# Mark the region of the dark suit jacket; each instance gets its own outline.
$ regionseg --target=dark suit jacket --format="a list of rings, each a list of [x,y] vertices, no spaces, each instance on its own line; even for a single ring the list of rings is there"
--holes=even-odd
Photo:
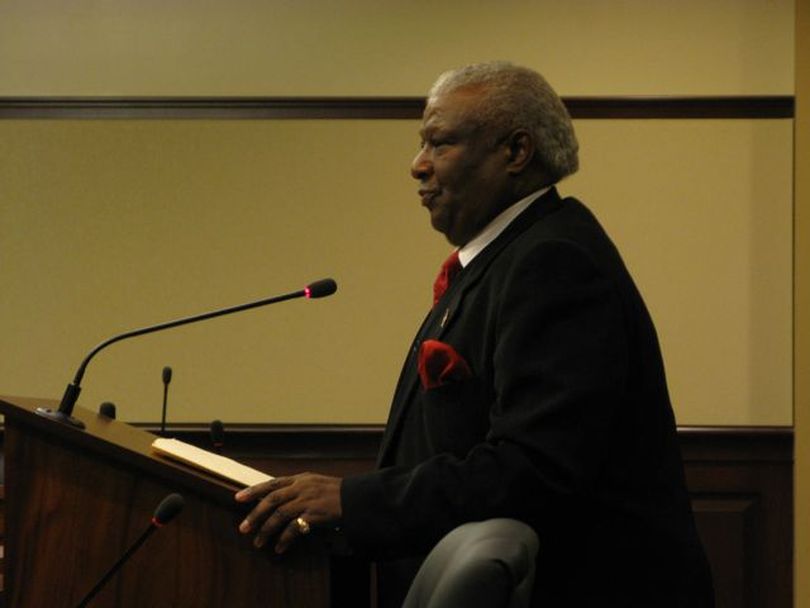
[[[401,372],[382,445],[377,471],[343,480],[344,531],[355,550],[381,560],[379,583],[383,606],[399,605],[421,559],[442,536],[460,523],[504,515],[530,523],[541,539],[535,585],[537,605],[621,607],[710,606],[713,601],[708,566],[693,523],[657,337],[648,312],[615,247],[592,214],[577,199],[561,199],[554,188],[530,206],[463,270],[421,327]],[[471,379],[425,391],[416,371],[417,346],[428,337],[453,345],[473,370]]]

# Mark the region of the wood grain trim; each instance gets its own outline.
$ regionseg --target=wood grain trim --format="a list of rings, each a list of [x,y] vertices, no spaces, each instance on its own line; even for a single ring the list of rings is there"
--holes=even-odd
[[[425,99],[419,97],[60,97],[0,97],[0,119],[419,119]],[[565,97],[564,101],[575,119],[745,119],[794,118],[794,96],[724,96],[716,97],[646,96],[642,97]]]
[[[229,456],[237,457],[258,454],[271,459],[366,459],[374,462],[384,429],[383,425],[301,424],[225,424],[225,450]],[[196,445],[204,446],[211,445],[209,425],[188,423],[167,426],[166,434]],[[160,425],[153,423],[134,423],[141,429],[158,434]]]
[[[230,456],[258,454],[268,458],[295,459],[322,459],[326,458],[374,460],[384,431],[384,424],[226,424],[226,449]],[[793,427],[684,427],[677,430],[685,463],[752,462],[772,462],[793,463]],[[167,426],[166,434],[200,446],[210,445],[209,426],[203,423],[180,423]],[[158,435],[160,424],[151,422],[136,423],[131,425]],[[2,446],[3,428],[0,424],[0,444]]]
[[[377,424],[357,425],[322,424],[225,424],[228,453],[260,453],[271,458],[317,458],[374,459],[385,427]],[[677,429],[685,462],[718,461],[740,462],[744,461],[793,462],[793,427],[683,427]],[[203,446],[209,441],[209,425],[189,423],[167,426],[167,434]],[[156,434],[160,427],[155,423],[135,423],[134,425]]]
[[[794,432],[792,427],[679,427],[678,432],[683,458],[685,464],[716,463],[772,463],[793,464],[793,450]]]

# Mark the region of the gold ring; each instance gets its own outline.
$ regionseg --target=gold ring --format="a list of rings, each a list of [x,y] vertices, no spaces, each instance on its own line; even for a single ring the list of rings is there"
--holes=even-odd
[[[295,522],[298,528],[299,532],[303,535],[309,534],[311,530],[310,525],[304,518],[300,516],[296,518]]]

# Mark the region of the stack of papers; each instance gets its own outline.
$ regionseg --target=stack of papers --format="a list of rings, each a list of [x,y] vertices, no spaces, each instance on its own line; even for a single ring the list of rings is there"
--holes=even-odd
[[[274,478],[262,472],[220,455],[202,449],[176,439],[156,438],[151,445],[152,449],[157,453],[182,462],[199,469],[248,487]]]

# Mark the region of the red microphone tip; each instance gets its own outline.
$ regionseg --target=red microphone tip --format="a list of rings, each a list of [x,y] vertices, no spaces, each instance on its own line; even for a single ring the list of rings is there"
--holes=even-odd
[[[173,493],[163,499],[154,512],[151,522],[156,527],[161,527],[171,521],[184,507],[184,498],[179,494]]]
[[[308,285],[304,289],[304,295],[308,298],[312,299],[324,297],[331,295],[337,291],[337,283],[332,279],[321,279],[323,280],[316,281]]]

